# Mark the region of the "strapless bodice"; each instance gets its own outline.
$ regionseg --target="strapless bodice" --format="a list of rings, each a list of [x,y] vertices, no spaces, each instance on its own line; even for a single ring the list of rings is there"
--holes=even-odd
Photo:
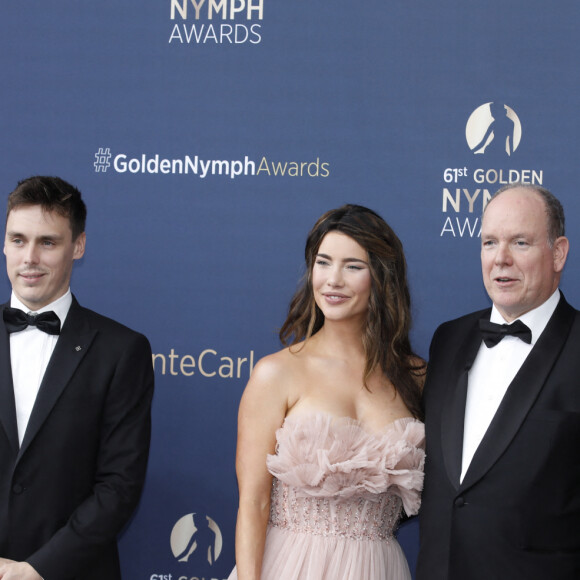
[[[270,525],[291,531],[327,536],[341,536],[352,539],[386,540],[393,535],[402,508],[411,516],[418,512],[423,479],[424,449],[424,425],[414,418],[402,418],[388,425],[379,433],[368,433],[359,422],[350,418],[337,418],[325,413],[290,415],[276,434],[277,442],[276,454],[267,456],[267,467],[274,477],[271,499]]]

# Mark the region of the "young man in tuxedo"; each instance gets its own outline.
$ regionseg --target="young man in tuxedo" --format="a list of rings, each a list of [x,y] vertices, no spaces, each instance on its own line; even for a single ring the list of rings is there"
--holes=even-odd
[[[117,580],[121,578],[116,538],[137,505],[145,476],[150,440],[150,412],[153,389],[153,374],[150,345],[144,336],[80,306],[69,287],[74,262],[84,255],[86,207],[77,188],[56,177],[33,177],[22,181],[9,196],[4,251],[12,292],[10,302],[0,306],[0,580]]]
[[[570,245],[564,234],[564,214],[560,203],[548,190],[532,185],[512,184],[498,191],[484,210],[481,234],[481,260],[484,285],[494,306],[441,325],[433,336],[424,395],[427,451],[425,485],[420,516],[421,542],[417,575],[418,580],[569,580],[580,577],[580,462],[577,455],[580,438],[580,314],[566,302],[558,287]]]

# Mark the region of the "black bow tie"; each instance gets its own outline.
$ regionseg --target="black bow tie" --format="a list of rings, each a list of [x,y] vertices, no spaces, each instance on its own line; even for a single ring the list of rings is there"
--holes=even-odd
[[[521,320],[517,320],[511,324],[498,324],[490,322],[489,320],[481,319],[479,324],[483,340],[487,347],[490,348],[498,344],[505,336],[509,335],[516,336],[528,344],[531,344],[532,334],[530,328],[524,324]]]
[[[29,326],[35,326],[40,330],[49,334],[54,335],[60,334],[60,320],[54,311],[49,311],[36,315],[28,314],[17,308],[8,307],[4,309],[3,316],[6,328],[9,333],[15,332],[23,330]]]

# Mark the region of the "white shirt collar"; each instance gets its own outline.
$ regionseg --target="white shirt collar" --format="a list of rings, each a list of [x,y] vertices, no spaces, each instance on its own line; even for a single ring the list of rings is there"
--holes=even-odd
[[[540,306],[524,314],[518,318],[530,328],[532,332],[532,346],[536,342],[548,323],[558,304],[561,295],[559,289],[555,289],[557,290]],[[503,324],[508,323],[499,312],[495,305],[493,305],[490,321],[496,323]]]
[[[51,303],[41,308],[37,311],[32,311],[18,299],[14,292],[12,292],[10,304],[12,308],[17,308],[27,313],[31,312],[37,314],[48,311],[55,311],[61,322],[61,327],[63,325],[69,310],[72,303],[72,294],[69,288],[65,294]]]

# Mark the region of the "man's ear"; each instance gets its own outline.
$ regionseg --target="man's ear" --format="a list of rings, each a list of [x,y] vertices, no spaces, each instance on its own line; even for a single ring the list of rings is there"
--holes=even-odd
[[[569,249],[569,241],[566,237],[562,236],[557,238],[553,244],[554,270],[556,272],[560,272],[563,270],[567,257]]]
[[[73,259],[80,259],[84,255],[86,242],[86,236],[85,232],[82,232],[73,243],[74,245]]]

